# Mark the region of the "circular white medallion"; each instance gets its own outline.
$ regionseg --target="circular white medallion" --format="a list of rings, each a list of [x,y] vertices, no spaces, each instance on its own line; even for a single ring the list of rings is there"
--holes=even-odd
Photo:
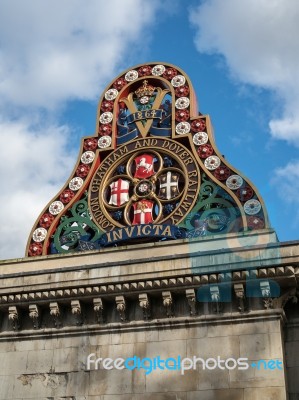
[[[144,193],[148,191],[149,187],[150,186],[146,183],[143,183],[138,186],[138,190],[142,193]]]
[[[125,80],[129,82],[136,80],[138,77],[138,72],[135,70],[131,70],[127,72],[125,76]]]
[[[163,74],[165,71],[165,67],[162,65],[157,65],[153,67],[152,70],[152,74],[155,76],[159,76],[163,75]]]
[[[36,242],[40,242],[44,241],[45,238],[47,234],[47,230],[44,228],[37,228],[33,233],[33,240]]]
[[[243,178],[241,176],[237,175],[232,175],[226,180],[226,184],[228,188],[232,190],[236,190],[242,186],[243,182]]]
[[[83,179],[79,177],[74,177],[69,183],[69,187],[70,189],[75,191],[80,189],[82,187],[83,183]]]
[[[101,114],[100,118],[100,122],[103,124],[107,124],[111,122],[113,118],[113,114],[110,112],[103,112],[105,113]]]
[[[172,86],[177,87],[179,87],[185,84],[186,80],[184,76],[182,75],[177,75],[173,78],[172,78],[171,82]]]
[[[83,153],[81,157],[81,162],[85,164],[88,164],[92,163],[95,157],[95,153],[91,151],[87,151]]]
[[[140,98],[139,101],[141,104],[147,104],[149,101],[149,97],[148,96],[144,96]]]
[[[205,132],[198,132],[193,136],[193,140],[194,144],[199,145],[206,144],[208,141],[208,134]]]
[[[108,100],[113,100],[117,97],[118,93],[118,90],[116,89],[112,89],[114,88],[110,89],[105,93],[105,99]]]
[[[103,136],[99,138],[98,143],[98,147],[101,148],[105,148],[110,146],[112,141],[110,136]]]
[[[49,212],[53,215],[57,215],[63,210],[64,206],[62,202],[60,201],[54,201],[49,207]]]
[[[175,103],[175,107],[178,109],[184,109],[188,107],[190,103],[189,99],[186,97],[180,97],[182,98],[178,98]]]
[[[177,124],[176,129],[176,133],[179,134],[186,134],[190,132],[190,124],[187,122],[179,122],[181,123]]]
[[[249,215],[253,215],[257,214],[260,210],[261,208],[261,204],[258,200],[254,199],[249,199],[244,205],[244,209],[245,213]]]
[[[208,156],[210,157],[206,158],[204,163],[205,167],[209,170],[214,170],[219,167],[221,162],[220,161],[219,157],[215,156]]]

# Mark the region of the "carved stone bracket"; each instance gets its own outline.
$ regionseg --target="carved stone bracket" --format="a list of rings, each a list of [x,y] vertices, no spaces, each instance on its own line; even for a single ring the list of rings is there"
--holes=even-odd
[[[126,301],[124,297],[125,296],[116,296],[115,300],[117,305],[117,310],[120,316],[121,321],[126,321]]]
[[[72,300],[71,303],[71,309],[72,313],[75,317],[76,321],[76,325],[81,325],[83,324],[83,320],[81,304],[79,300]]]
[[[238,309],[240,312],[244,312],[247,308],[246,296],[245,295],[244,285],[242,284],[234,284],[234,290],[238,303]]]
[[[29,316],[32,321],[34,330],[35,329],[38,329],[40,326],[41,315],[40,314],[40,309],[38,305],[34,304],[30,304],[29,307]]]
[[[170,291],[164,291],[166,292],[162,292],[163,301],[163,305],[166,311],[166,314],[168,318],[173,317],[173,302],[172,295]]]
[[[20,329],[20,322],[19,313],[17,307],[13,306],[10,306],[9,309],[9,313],[8,317],[11,324],[13,330],[17,330]]]
[[[49,308],[50,306],[50,314],[53,320],[54,324],[55,327],[57,328],[61,326],[61,314],[59,304],[56,302],[51,302]]]
[[[104,307],[103,302],[101,298],[95,298],[94,300],[93,298],[94,310],[95,314],[97,323],[99,323],[99,324],[104,322]]]
[[[190,310],[190,315],[193,316],[197,314],[196,300],[195,291],[194,289],[186,289],[186,295],[188,303]]]
[[[143,315],[145,320],[148,320],[150,317],[151,312],[150,308],[150,304],[148,296],[145,292],[144,294],[139,294],[139,304],[143,311]]]
[[[271,289],[269,281],[264,281],[260,282],[260,287],[262,298],[263,305],[265,309],[272,309],[273,307],[273,300],[271,296]]]
[[[289,301],[294,304],[297,304],[298,302],[298,295],[296,295],[296,288],[291,288],[284,291],[284,292],[279,298],[273,299],[273,307],[276,308],[284,308]]]
[[[219,287],[218,285],[209,286],[212,305],[212,311],[218,314],[220,313],[222,309],[221,298]]]

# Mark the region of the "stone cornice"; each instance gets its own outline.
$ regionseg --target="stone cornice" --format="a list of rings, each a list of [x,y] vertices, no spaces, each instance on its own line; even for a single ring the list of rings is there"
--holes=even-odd
[[[279,282],[282,287],[298,286],[299,271],[299,267],[291,266],[281,266],[279,267],[262,268],[251,270],[236,271],[232,273],[185,275],[186,276],[170,277],[165,276],[163,279],[158,279],[131,281],[121,283],[115,282],[112,277],[105,284],[92,286],[87,286],[73,285],[66,288],[60,283],[60,287],[47,290],[41,290],[23,291],[11,293],[4,286],[0,290],[0,305],[26,303],[34,301],[46,301],[50,299],[90,298],[98,295],[105,296],[112,296],[117,294],[140,293],[147,291],[151,292],[169,289],[177,291],[182,291],[189,287],[196,288],[208,284],[231,283],[236,282],[241,283],[245,282],[249,279],[272,279]],[[33,286],[32,289],[37,288]]]
[[[209,318],[226,318],[235,313],[247,319],[253,313],[282,309],[289,300],[295,301],[298,292],[299,262],[299,243],[261,243],[268,235],[264,231],[262,235],[233,235],[229,238],[197,240],[188,242],[180,241],[136,246],[135,250],[122,248],[114,250],[112,258],[112,250],[72,256],[46,257],[37,262],[36,258],[29,260],[2,264],[0,279],[0,335],[26,335],[33,330],[35,335],[42,331],[50,335],[61,330],[67,333],[119,329],[119,324],[136,327],[164,323],[170,320],[176,325],[182,319],[205,321]],[[231,247],[211,249],[216,244],[220,246],[231,243]],[[242,241],[248,245],[241,247],[235,246]],[[254,246],[249,242],[253,239],[258,240]]]

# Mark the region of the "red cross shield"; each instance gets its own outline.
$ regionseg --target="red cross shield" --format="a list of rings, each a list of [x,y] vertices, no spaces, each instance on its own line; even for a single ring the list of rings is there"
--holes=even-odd
[[[119,178],[117,181],[113,182],[109,185],[111,190],[111,198],[110,196],[109,204],[116,205],[114,206],[119,206],[125,203],[129,200],[129,181],[125,180]]]
[[[154,162],[154,158],[152,155],[146,154],[142,154],[140,155],[134,159],[136,167],[136,169],[134,177],[136,178],[140,178],[142,179],[147,178],[155,174],[153,162]]]
[[[153,220],[152,211],[154,203],[152,201],[148,200],[141,200],[136,203],[133,204],[134,214],[134,219],[132,225],[146,224],[153,223]]]

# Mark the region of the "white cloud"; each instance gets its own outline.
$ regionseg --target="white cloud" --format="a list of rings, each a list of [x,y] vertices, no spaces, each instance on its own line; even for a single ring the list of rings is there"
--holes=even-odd
[[[60,189],[73,169],[76,157],[74,153],[70,151],[69,144],[71,137],[68,127],[64,126],[50,126],[46,127],[41,124],[33,127],[25,120],[21,122],[0,121],[0,135],[1,139],[0,152],[1,166],[0,170],[1,178],[1,206],[0,217],[1,221],[0,258],[19,257],[24,256],[27,239],[34,222],[44,207]]]
[[[197,48],[200,52],[221,54],[225,59],[230,72],[234,78],[240,81],[274,91],[282,103],[282,113],[268,123],[273,137],[279,139],[284,139],[299,146],[299,55],[298,48],[299,26],[299,2],[295,0],[249,0],[245,2],[238,0],[206,0],[199,6],[190,11],[190,19],[197,30],[195,41]]]
[[[288,216],[288,225],[290,228],[295,229],[298,227],[299,219],[299,160],[291,160],[286,166],[278,168],[274,171],[273,177],[271,181],[271,185],[275,188],[279,196],[289,211]]]
[[[291,161],[284,167],[277,168],[274,172],[274,177],[271,184],[275,184],[279,189],[279,192],[284,201],[290,204],[299,204],[299,159]]]
[[[91,99],[99,96],[99,86],[106,83],[113,77],[117,65],[122,61],[122,57],[127,53],[127,59],[135,53],[130,53],[131,46],[134,42],[134,52],[141,48],[142,44],[147,42],[148,35],[147,28],[154,20],[155,13],[160,6],[158,0],[147,2],[140,0],[128,0],[124,1],[114,0],[105,1],[101,0],[66,0],[62,2],[58,0],[47,1],[21,0],[5,0],[1,2],[0,25],[0,100],[23,106],[35,106],[49,108],[56,107],[59,102],[74,98],[79,99]]]
[[[117,70],[127,68],[131,63],[135,63],[139,53],[147,45],[150,38],[149,28],[154,24],[157,10],[167,11],[168,1],[116,0],[67,0],[63,1],[3,0],[1,4],[0,21],[0,124],[1,189],[0,197],[1,213],[0,258],[22,257],[30,230],[42,209],[61,188],[74,167],[76,156],[70,149],[70,128],[55,122],[56,114],[68,100],[89,100],[98,99],[104,87],[115,75]]]

